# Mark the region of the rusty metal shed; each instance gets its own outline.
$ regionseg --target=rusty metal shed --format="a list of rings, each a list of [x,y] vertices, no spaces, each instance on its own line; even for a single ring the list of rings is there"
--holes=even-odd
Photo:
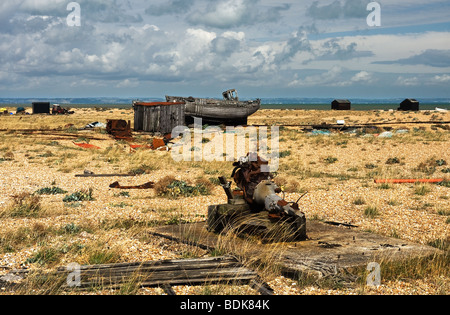
[[[171,102],[156,102],[152,103],[138,102],[134,102],[133,106],[135,114],[134,131],[140,131],[167,134],[171,133],[174,128],[178,126],[185,126],[185,103],[177,102],[169,103]]]
[[[33,102],[32,104],[33,114],[50,114],[50,102]]]
[[[399,111],[419,111],[420,109],[420,102],[415,99],[405,99],[400,105]]]
[[[351,110],[351,102],[348,100],[334,100],[332,103],[332,110]]]

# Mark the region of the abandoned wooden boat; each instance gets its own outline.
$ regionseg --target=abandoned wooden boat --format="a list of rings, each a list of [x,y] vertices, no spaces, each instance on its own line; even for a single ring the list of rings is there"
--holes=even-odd
[[[248,118],[259,110],[261,106],[261,100],[240,101],[236,90],[233,89],[223,92],[223,99],[196,98],[192,97],[186,97],[166,96],[166,102],[185,102],[185,109],[186,121],[191,124],[195,118],[201,118],[204,123],[214,123],[236,125],[247,125]]]

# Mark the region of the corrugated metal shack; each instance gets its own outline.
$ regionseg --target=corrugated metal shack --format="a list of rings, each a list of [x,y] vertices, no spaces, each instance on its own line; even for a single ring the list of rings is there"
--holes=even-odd
[[[185,103],[177,102],[178,103],[158,102],[151,103],[139,102],[133,102],[134,112],[135,112],[134,131],[140,131],[167,134],[171,133],[174,128],[178,126],[185,126]]]
[[[332,110],[351,110],[351,102],[348,100],[334,100],[332,103]]]
[[[33,102],[32,104],[33,114],[50,114],[50,102]]]
[[[400,105],[399,111],[419,111],[420,109],[420,102],[415,99],[405,99]]]

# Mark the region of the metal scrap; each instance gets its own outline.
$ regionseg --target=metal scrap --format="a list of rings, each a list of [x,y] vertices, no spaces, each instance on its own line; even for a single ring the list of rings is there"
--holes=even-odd
[[[107,120],[106,130],[108,134],[112,135],[116,140],[132,140],[131,123],[129,120],[128,122],[124,120]]]
[[[120,182],[115,182],[109,186],[110,188],[117,189],[122,189],[126,190],[133,189],[143,189],[141,190],[149,189],[153,189],[155,185],[155,183],[153,182],[149,182],[145,184],[136,186],[122,186],[118,183]]]
[[[99,147],[91,144],[83,143],[77,143],[73,142],[74,144],[75,145],[82,148],[87,149],[94,149],[98,150],[102,148]]]

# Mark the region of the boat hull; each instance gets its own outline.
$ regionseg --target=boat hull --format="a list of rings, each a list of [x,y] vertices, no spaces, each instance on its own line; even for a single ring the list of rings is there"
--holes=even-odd
[[[247,124],[247,119],[261,108],[261,100],[251,101],[222,100],[187,97],[180,97],[166,96],[167,102],[185,102],[185,114],[187,119],[200,118],[207,123],[212,123],[241,124]]]

